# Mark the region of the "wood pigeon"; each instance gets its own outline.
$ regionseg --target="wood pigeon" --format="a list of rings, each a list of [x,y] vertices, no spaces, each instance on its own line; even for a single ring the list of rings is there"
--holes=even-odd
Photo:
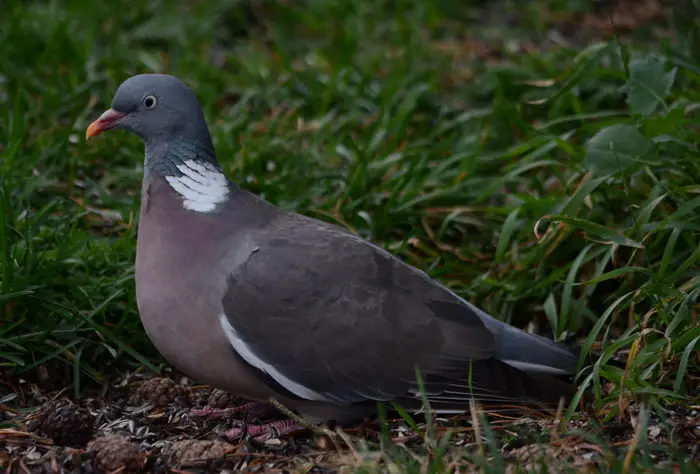
[[[267,401],[271,396],[312,422],[356,420],[374,412],[377,401],[395,401],[409,409],[421,407],[416,368],[421,375],[427,399],[438,412],[461,412],[468,409],[470,400],[503,403],[535,403],[553,406],[574,394],[574,387],[565,380],[576,373],[579,354],[576,349],[523,331],[495,319],[413,267],[373,243],[330,224],[281,209],[239,187],[227,178],[218,162],[202,110],[193,91],[175,77],[161,73],[132,76],[120,85],[109,109],[87,128],[87,138],[113,128],[133,132],[145,141],[145,161],[136,260],[137,303],[144,328],[157,349],[175,367],[202,383],[254,400]]]

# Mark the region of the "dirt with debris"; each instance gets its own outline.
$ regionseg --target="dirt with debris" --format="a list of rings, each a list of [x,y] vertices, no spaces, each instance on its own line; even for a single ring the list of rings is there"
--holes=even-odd
[[[173,374],[165,378],[138,373],[127,375],[76,403],[68,400],[65,391],[42,391],[37,385],[24,380],[11,382],[4,376],[0,381],[0,468],[17,473],[107,473],[116,472],[191,473],[244,471],[249,472],[337,472],[342,465],[378,467],[392,461],[374,452],[357,448],[364,442],[369,448],[379,446],[380,428],[376,422],[368,421],[358,427],[346,427],[342,435],[329,436],[306,430],[281,437],[270,435],[255,438],[227,439],[221,434],[233,427],[242,427],[245,434],[245,424],[285,418],[272,407],[263,414],[242,413],[221,421],[201,420],[191,414],[193,409],[242,406],[246,401],[217,390],[194,384],[185,377]],[[489,414],[490,427],[501,442],[503,458],[514,465],[536,468],[543,462],[565,464],[570,469],[602,469],[610,459],[607,450],[627,446],[640,434],[634,422],[608,422],[594,431],[594,423],[578,421],[574,428],[592,432],[608,442],[608,446],[593,445],[582,436],[560,436],[558,423],[549,415],[537,412],[517,413],[502,408]],[[672,423],[650,420],[646,428],[646,440],[662,445],[672,442],[687,446],[688,454],[700,460],[700,407],[694,410],[670,407]],[[468,468],[468,462],[462,458],[465,452],[476,452],[483,447],[481,441],[477,442],[471,416],[467,414],[436,421],[436,437],[451,433],[450,449],[445,459]],[[405,451],[424,453],[423,436],[410,428],[403,419],[395,419],[389,425],[392,443]],[[424,434],[424,425],[418,424],[418,431]]]
[[[189,414],[192,409],[208,407],[224,407],[246,402],[223,392],[192,384],[184,376],[156,377],[146,374],[130,374],[112,384],[102,395],[96,393],[75,403],[68,400],[65,391],[41,391],[36,384],[23,381],[1,385],[0,427],[0,466],[8,472],[56,473],[156,472],[215,472],[244,469],[250,472],[266,471],[303,465],[305,469],[317,465],[311,472],[323,472],[324,453],[314,445],[314,438],[303,432],[283,438],[269,437],[262,439],[227,440],[218,433],[244,424],[245,413],[240,418],[215,422],[199,420]],[[265,418],[247,420],[261,422]]]

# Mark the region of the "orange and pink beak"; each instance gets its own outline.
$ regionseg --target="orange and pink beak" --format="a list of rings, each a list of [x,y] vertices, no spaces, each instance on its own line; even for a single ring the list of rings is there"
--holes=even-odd
[[[86,131],[86,140],[108,129],[115,127],[117,122],[122,118],[128,114],[120,112],[110,108],[106,111],[96,120],[90,124]]]

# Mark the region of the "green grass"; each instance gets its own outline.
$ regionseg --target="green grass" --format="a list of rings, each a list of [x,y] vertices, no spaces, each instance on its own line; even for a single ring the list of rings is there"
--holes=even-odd
[[[697,407],[700,388],[700,326],[698,322],[700,279],[700,156],[696,144],[700,126],[700,10],[689,5],[659,23],[669,35],[606,35],[577,28],[594,1],[531,2],[527,8],[505,0],[496,8],[485,2],[407,0],[155,2],[151,3],[65,1],[5,1],[0,18],[0,365],[8,376],[30,376],[40,364],[62,373],[73,393],[126,367],[161,363],[140,327],[133,288],[134,259],[143,150],[136,138],[117,132],[86,144],[83,129],[107,107],[117,86],[130,75],[152,71],[174,73],[195,88],[205,110],[221,163],[235,181],[278,205],[342,225],[381,244],[499,318],[555,338],[574,340],[603,354],[581,386],[594,391],[597,423],[630,416],[639,406],[672,437],[666,421],[669,404]],[[607,470],[648,470],[655,462],[651,443],[643,436],[628,467],[623,464],[628,447],[611,452]],[[467,449],[451,455],[496,473],[486,454],[500,452],[494,443],[481,456]],[[549,30],[568,21],[578,30],[565,46],[547,39]],[[629,360],[626,372],[604,364],[613,353]],[[386,455],[383,461],[416,471],[415,462]],[[681,465],[692,461],[681,451],[674,458]],[[612,382],[604,391],[599,374]],[[438,462],[432,472],[449,468]]]

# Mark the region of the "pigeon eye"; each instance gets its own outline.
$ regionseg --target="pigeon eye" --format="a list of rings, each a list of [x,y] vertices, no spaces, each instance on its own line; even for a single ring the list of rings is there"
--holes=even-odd
[[[148,95],[150,96],[145,97],[143,101],[144,106],[149,109],[155,108],[157,101],[156,97],[152,95]]]

